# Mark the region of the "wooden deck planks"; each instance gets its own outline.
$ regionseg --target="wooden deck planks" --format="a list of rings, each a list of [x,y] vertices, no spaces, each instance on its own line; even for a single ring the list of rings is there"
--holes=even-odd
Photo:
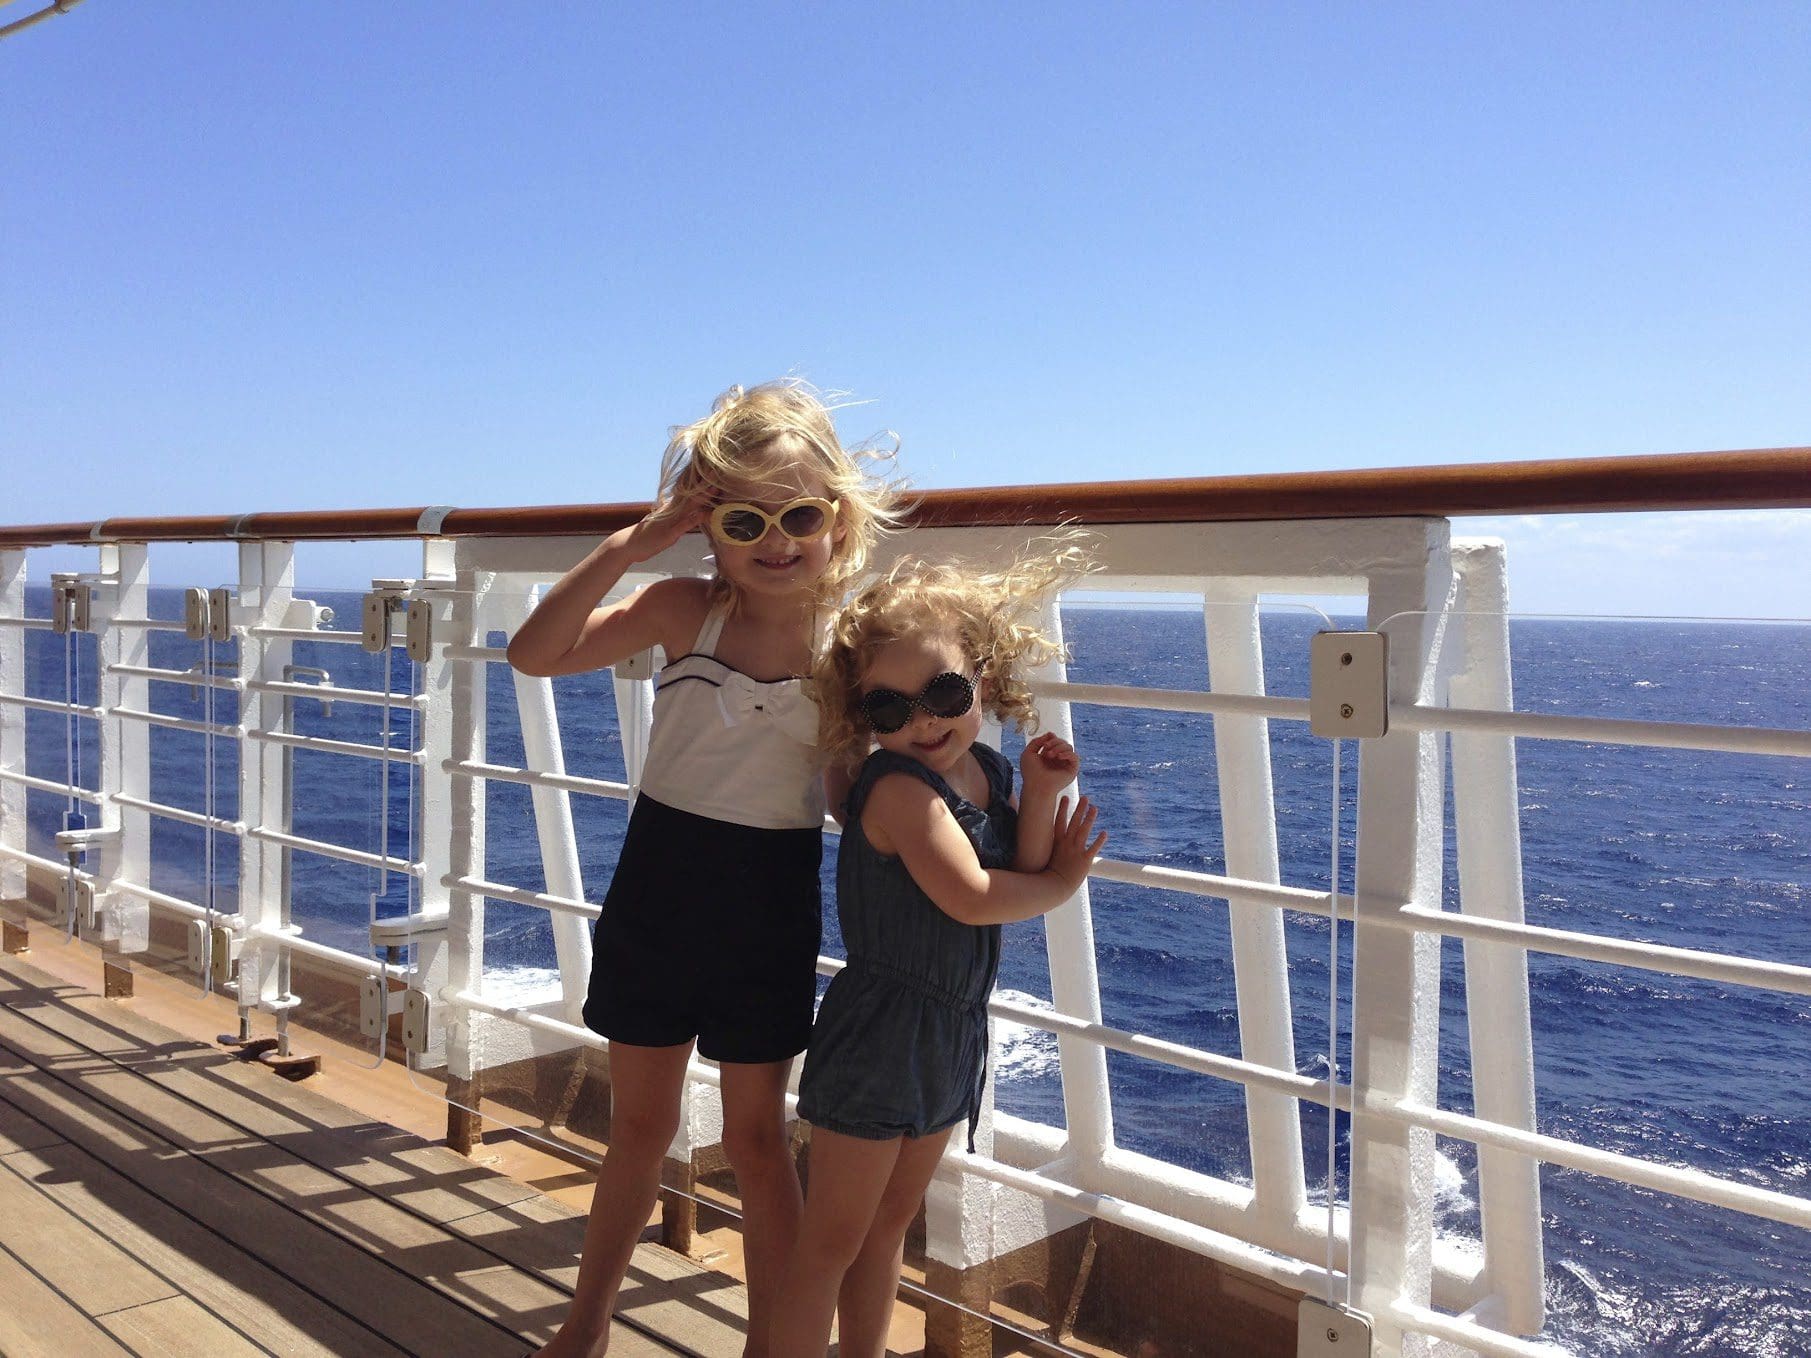
[[[197,1117],[204,1133],[195,1139],[199,1154],[186,1153],[182,1139],[162,1135],[154,1111],[144,1108],[158,1091],[134,1079],[136,1099],[123,1109],[102,1090],[120,1075],[77,1065],[69,1046],[0,1007],[0,1041],[39,1065],[37,1070],[8,1077],[6,1098],[168,1204],[174,1205],[233,1247],[319,1296],[327,1297],[365,1326],[398,1342],[405,1350],[512,1358],[522,1350],[520,1338],[398,1266],[381,1237],[349,1240],[307,1210],[307,1205],[261,1189],[248,1179],[248,1154],[267,1166],[272,1148]],[[79,1070],[79,1090],[53,1074],[60,1065],[63,1073]]]
[[[9,1358],[70,1358],[78,1354],[86,1358],[129,1358],[128,1354],[75,1305],[32,1272],[5,1248],[0,1246],[0,1329],[0,1353]]]
[[[272,1351],[254,1343],[188,1296],[178,1296],[101,1316],[99,1324],[140,1358],[190,1358],[194,1355],[205,1355],[209,1358],[261,1358]]]
[[[0,971],[0,1176],[56,1196],[57,1206],[100,1216],[121,1247],[182,1282],[185,1293],[112,1308],[129,1346],[155,1345],[190,1307],[259,1353],[395,1353],[372,1330],[388,1334],[410,1352],[512,1356],[552,1331],[564,1314],[584,1226],[581,1214],[438,1146],[381,1124],[142,1019],[125,1005],[79,992],[8,956]],[[666,1251],[644,1247],[625,1282],[619,1311],[636,1323],[711,1358],[741,1352],[746,1299],[739,1286]],[[675,1351],[620,1324],[611,1351],[635,1358]],[[82,1307],[39,1284],[58,1326],[82,1322]],[[118,1350],[91,1326],[90,1348],[60,1346],[58,1353]],[[0,1247],[13,1234],[0,1224]]]

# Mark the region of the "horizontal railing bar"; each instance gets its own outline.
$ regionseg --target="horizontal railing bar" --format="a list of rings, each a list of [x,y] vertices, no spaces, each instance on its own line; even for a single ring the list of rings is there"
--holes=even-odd
[[[1085,1190],[963,1150],[952,1142],[942,1161],[946,1167],[971,1174],[1028,1195],[1175,1246],[1284,1287],[1317,1295],[1325,1291],[1329,1277],[1338,1280],[1346,1276],[1336,1271],[1330,1275],[1324,1267],[1281,1256],[1234,1237],[1125,1200]]]
[[[981,527],[1073,522],[1087,524],[1258,521],[1793,507],[1811,507],[1811,448],[1789,448],[1137,481],[999,487],[925,492],[914,499],[904,514],[908,526]],[[0,526],[0,548],[99,541],[370,539],[386,538],[598,535],[631,525],[647,514],[646,503],[453,510],[434,517],[432,531],[424,530],[426,507],[171,517],[118,517],[99,522]]]
[[[1811,758],[1811,731],[1611,718],[1588,718],[1551,714],[1403,705],[1389,708],[1390,723],[1411,730],[1444,730],[1507,735],[1538,739]]]
[[[249,733],[241,726],[177,717],[165,714],[121,707],[105,708],[106,715],[142,722],[151,725],[203,734],[211,734],[229,739],[242,739]]]
[[[248,930],[245,937],[255,940],[262,946],[274,946],[337,966],[365,974],[407,981],[413,974],[409,968],[353,953],[308,939],[298,933],[286,932],[283,928],[261,927]]]
[[[1331,914],[1328,893],[1324,892],[1168,867],[1101,858],[1096,860],[1088,876],[1129,884],[1177,891],[1209,898],[1268,905],[1283,909],[1325,917]]]
[[[44,857],[22,849],[0,844],[0,858],[6,858],[30,867],[37,867],[64,877],[71,871],[68,863]],[[96,880],[94,874],[77,867],[74,871],[78,881],[92,883]]]
[[[184,620],[174,620],[143,618],[116,618],[111,620],[111,626],[131,630],[186,633],[189,627]]]
[[[0,703],[24,708],[97,719],[104,713],[101,707],[47,699],[30,697],[18,694],[0,693]]]
[[[1324,1106],[1328,1099],[1328,1082],[1118,1029],[995,997],[989,1000],[988,1009],[991,1015],[1054,1034],[1069,1036],[1119,1052],[1246,1086],[1258,1086]]]
[[[214,674],[210,675],[193,672],[119,663],[104,665],[106,672],[144,677],[156,681],[187,685],[196,687],[205,686],[236,691],[243,691],[246,681],[238,677]]]
[[[208,816],[204,814],[122,793],[114,793],[112,799],[115,803],[147,812],[153,815],[193,825],[202,828],[211,828],[237,836],[244,834],[245,826],[243,822]]]
[[[1478,917],[1434,908],[1404,906],[1393,912],[1366,913],[1359,925],[1384,924],[1395,928],[1503,943],[1535,951],[1718,982],[1811,996],[1811,967],[1741,957]]]
[[[443,648],[442,654],[446,659],[453,660],[508,664],[507,649],[503,647],[494,647],[459,644],[449,644]]]
[[[442,761],[442,769],[449,773],[469,778],[509,782],[532,786],[542,786],[619,800],[628,800],[635,790],[625,783],[560,774],[553,774],[515,767],[495,765],[481,762],[448,759]]]
[[[1550,1342],[1522,1339],[1472,1322],[1400,1300],[1388,1307],[1387,1318],[1408,1329],[1451,1342],[1463,1349],[1496,1358],[1576,1358],[1570,1351]]]
[[[426,758],[422,752],[399,748],[386,749],[380,746],[262,729],[250,729],[245,732],[246,739],[327,753],[360,757],[377,760],[386,759],[396,762],[421,764]]]
[[[426,872],[423,864],[294,835],[261,826],[250,826],[244,832],[246,836],[292,849],[372,868],[420,878]]]
[[[189,918],[208,919],[231,928],[238,928],[242,919],[238,912],[209,911],[205,907],[153,889],[146,885],[123,879],[115,879],[110,885],[115,889],[151,904]]]
[[[253,680],[246,685],[254,691],[300,698],[313,698],[325,701],[342,701],[355,704],[404,708],[411,706],[426,706],[427,694],[413,695],[406,692],[386,694],[380,690],[369,690],[283,681]]]
[[[0,768],[0,781],[15,783],[29,788],[63,797],[74,796],[77,800],[99,805],[103,799],[99,793],[77,785],[63,783]]]
[[[1220,713],[1285,720],[1307,721],[1309,717],[1309,700],[1259,695],[1145,688],[1134,686],[1035,681],[1029,686],[1037,697],[1096,705],[1196,713]]]
[[[257,626],[247,629],[250,635],[259,639],[316,642],[323,642],[331,644],[363,644],[363,632],[328,629],[309,629]]]
[[[479,878],[446,874],[441,879],[441,885],[450,889],[469,892],[500,900],[588,919],[598,919],[601,914],[601,907],[581,900],[509,886]]]
[[[1360,1096],[1361,1111],[1442,1135],[1523,1154],[1539,1160],[1664,1193],[1811,1230],[1811,1199],[1743,1184],[1699,1170],[1670,1166],[1413,1102],[1393,1103],[1369,1090]]]
[[[53,620],[49,618],[27,617],[0,617],[0,626],[10,627],[25,630],[51,630],[53,626]]]

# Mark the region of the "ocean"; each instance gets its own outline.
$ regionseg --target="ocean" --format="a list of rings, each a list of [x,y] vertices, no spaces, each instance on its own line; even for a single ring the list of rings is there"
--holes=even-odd
[[[1525,740],[1517,744],[1526,907],[1529,922],[1805,965],[1811,957],[1811,770],[1807,761]],[[1532,953],[1530,970],[1539,1131],[1800,1196],[1811,1195],[1811,999]],[[1551,1338],[1589,1355],[1784,1355],[1811,1353],[1811,1234],[1549,1165],[1541,1174]],[[1510,626],[1519,710],[1811,729],[1811,625],[1526,618]],[[1091,900],[1106,1023],[1234,1056],[1239,1052],[1226,903],[1096,881]],[[1224,870],[1210,717],[1092,707],[1075,711],[1083,786],[1100,805],[1111,856],[1210,872]],[[1110,1052],[1114,1126],[1119,1145],[1236,1181],[1250,1176],[1243,1098],[1237,1087]],[[1202,690],[1207,676],[1200,610],[1087,608],[1066,612],[1072,680]],[[353,847],[409,854],[408,781],[393,769],[384,817],[377,763],[304,750],[294,756],[295,832]],[[1329,746],[1297,723],[1270,725],[1283,881],[1324,891],[1336,797]],[[370,917],[408,909],[407,879],[298,853],[292,871],[296,919],[313,939],[359,949]],[[543,912],[493,901],[487,913],[486,991],[516,998],[545,992],[552,973],[552,935]],[[1318,1078],[1327,1072],[1327,922],[1286,916],[1298,1070]],[[996,1100],[1003,1112],[1061,1124],[1055,1039],[1008,1023],[997,1031]],[[567,771],[591,777],[623,777],[607,675],[556,680]],[[528,788],[490,784],[487,877],[531,889],[543,889]],[[1470,1112],[1471,1087],[1460,945],[1443,944],[1440,1104]],[[152,798],[199,811],[207,806],[203,736],[152,729]],[[1308,636],[1324,623],[1308,609],[1265,610],[1266,689],[1306,697]],[[154,821],[152,887],[199,902],[208,891],[202,830]],[[626,818],[620,802],[572,798],[588,899],[602,897]],[[1437,1221],[1443,1230],[1475,1236],[1479,1224],[1473,1147],[1441,1138]],[[1000,989],[1030,1004],[1050,1001],[1041,921],[1009,927]],[[378,708],[296,700],[296,730],[352,741],[383,738]],[[294,663],[325,667],[342,686],[383,688],[384,661],[355,647],[298,643]],[[61,781],[70,753],[60,715],[28,711],[28,773]],[[490,666],[490,759],[515,764],[522,753],[507,670]],[[67,666],[63,637],[28,633],[29,693],[61,699]],[[1325,1202],[1325,1112],[1305,1109],[1302,1130],[1311,1195]],[[27,810],[34,850],[44,854],[65,810],[61,799],[32,791]],[[1347,888],[1356,795],[1356,749],[1348,743],[1338,797]],[[202,660],[202,643],[154,632],[150,663],[183,670]],[[235,845],[217,836],[212,890],[218,909],[235,910]],[[236,817],[236,751],[217,744],[214,813]],[[155,709],[200,718],[206,697],[185,685],[154,684]],[[94,638],[77,637],[78,697],[93,701]],[[301,591],[336,606],[342,627],[358,618],[358,595]],[[179,617],[179,593],[157,590],[152,613]],[[390,670],[395,691],[408,689],[412,670],[398,650]],[[97,778],[92,735],[84,732],[83,782]],[[234,720],[234,695],[215,691],[215,719]],[[826,953],[841,955],[833,908],[826,910]],[[1341,997],[1351,996],[1349,935],[1342,945]],[[1445,904],[1458,904],[1449,830]],[[826,901],[833,900],[834,840],[826,851]],[[1343,1199],[1346,1129],[1341,1120],[1337,1174]],[[409,740],[407,713],[395,714],[391,739]],[[224,644],[214,662],[230,673],[235,649]],[[49,611],[40,586],[30,611]]]

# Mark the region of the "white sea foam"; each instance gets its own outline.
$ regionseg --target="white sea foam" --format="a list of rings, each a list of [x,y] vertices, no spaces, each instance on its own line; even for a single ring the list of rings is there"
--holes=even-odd
[[[1055,1072],[1058,1068],[1058,1053],[1055,1034],[997,1017],[993,1021],[993,1070],[996,1081],[1002,1084],[1032,1079]],[[1022,991],[998,990],[997,997],[1028,1007],[1049,1011],[1053,1008],[1049,1001]]]
[[[503,1006],[522,1007],[560,998],[559,973],[557,968],[515,965],[487,967],[483,973],[482,994],[486,1000]]]

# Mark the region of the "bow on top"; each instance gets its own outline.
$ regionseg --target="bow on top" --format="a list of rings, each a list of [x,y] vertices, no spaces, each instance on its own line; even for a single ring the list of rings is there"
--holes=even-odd
[[[762,683],[733,670],[725,675],[716,693],[725,726],[733,726],[745,721],[758,720],[770,722],[789,736],[803,744],[816,745],[818,729],[818,712],[815,704],[803,692],[797,680]]]

